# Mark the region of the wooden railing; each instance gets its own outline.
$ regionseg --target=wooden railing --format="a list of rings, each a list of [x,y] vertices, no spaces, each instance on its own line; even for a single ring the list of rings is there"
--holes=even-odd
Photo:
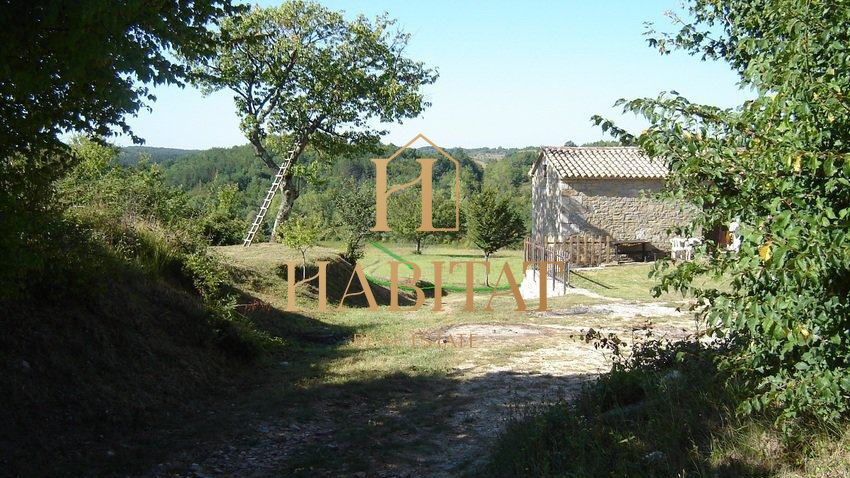
[[[577,235],[568,237],[559,242],[549,242],[538,239],[525,238],[526,260],[549,260],[567,263],[573,267],[591,267],[613,262],[617,260],[614,241],[608,236],[589,236]]]
[[[524,239],[524,261],[541,262],[554,262],[559,263],[562,267],[555,264],[546,264],[547,271],[540,271],[538,264],[531,265],[529,268],[535,274],[540,274],[540,281],[546,281],[550,279],[553,281],[553,288],[560,285],[565,289],[570,283],[570,264],[568,256],[564,250],[552,247],[544,242],[536,242],[529,238]]]

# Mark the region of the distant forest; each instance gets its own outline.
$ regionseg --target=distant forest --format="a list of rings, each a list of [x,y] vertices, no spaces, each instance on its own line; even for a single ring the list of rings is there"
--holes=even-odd
[[[187,192],[194,206],[204,208],[214,204],[221,191],[229,188],[237,190],[234,198],[237,215],[247,223],[252,220],[272,181],[273,173],[257,159],[251,146],[247,144],[228,148],[213,148],[199,151],[135,146],[122,148],[118,163],[130,167],[154,164],[163,171],[167,183]],[[305,152],[298,171],[301,194],[295,204],[295,213],[324,213],[325,217],[330,217],[329,210],[332,206],[331,192],[345,186],[346,182],[353,181],[359,184],[373,184],[375,167],[370,158],[387,157],[399,149],[394,145],[380,145],[376,151],[337,157],[319,159],[312,149]],[[537,148],[479,148],[472,150],[451,148],[446,151],[461,164],[462,194],[488,187],[507,192],[512,190],[515,204],[521,211],[530,208],[530,182],[527,173],[537,154]],[[390,184],[399,184],[417,178],[420,166],[412,160],[421,157],[433,157],[433,147],[407,149],[396,161],[391,162],[388,170]],[[452,173],[445,162],[435,164],[433,179],[436,190],[447,191],[451,189]],[[483,153],[502,154],[500,158],[487,161],[473,159],[471,153],[478,155]],[[263,234],[268,234],[274,214],[268,214]]]

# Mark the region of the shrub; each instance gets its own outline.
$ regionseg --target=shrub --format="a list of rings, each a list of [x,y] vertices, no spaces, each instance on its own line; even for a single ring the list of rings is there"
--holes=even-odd
[[[558,403],[533,411],[529,415],[514,417],[492,451],[488,464],[479,471],[479,476],[510,477],[588,477],[607,476],[652,477],[687,476],[764,476],[758,467],[740,466],[732,461],[716,466],[711,453],[711,444],[730,416],[737,392],[714,365],[714,357],[719,351],[706,348],[696,341],[668,342],[651,341],[628,356],[615,353],[616,364],[611,371],[586,387],[571,401]]]
[[[664,52],[674,48],[727,62],[758,95],[735,110],[693,103],[675,93],[621,103],[624,109],[646,117],[651,127],[636,137],[598,117],[595,121],[627,143],[636,143],[652,157],[669,161],[668,197],[689,199],[700,211],[693,223],[677,233],[689,235],[736,222],[741,241],[739,249],[730,251],[711,240],[700,249],[699,260],[672,268],[663,262],[656,271],[663,278],[659,290],[689,291],[701,300],[701,316],[721,335],[730,333],[741,340],[741,351],[724,362],[752,386],[740,412],[782,411],[778,418],[790,427],[802,418],[834,423],[850,412],[850,185],[850,104],[845,93],[850,87],[850,70],[840,47],[847,37],[847,8],[830,2],[806,2],[795,0],[752,0],[733,2],[689,1],[688,18],[676,33],[651,37],[650,42]],[[727,291],[693,286],[699,276],[726,277],[732,285]]]

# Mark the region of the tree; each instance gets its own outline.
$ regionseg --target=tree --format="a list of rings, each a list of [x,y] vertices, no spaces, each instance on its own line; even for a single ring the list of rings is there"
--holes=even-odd
[[[100,0],[44,1],[6,0],[0,10],[0,26],[4,34],[0,47],[0,158],[6,160],[14,151],[28,156],[35,152],[68,152],[58,136],[62,132],[75,131],[101,137],[109,136],[116,128],[136,140],[125,120],[126,116],[137,112],[145,102],[155,100],[146,85],[169,83],[181,84],[186,74],[185,67],[175,62],[171,53],[187,58],[198,58],[211,54],[212,37],[206,25],[217,22],[223,15],[235,10],[230,0],[212,0],[187,3],[176,0],[152,2],[146,0],[125,0],[118,5]]]
[[[501,196],[493,189],[485,189],[471,197],[468,204],[467,216],[469,220],[469,231],[471,240],[483,252],[485,261],[489,262],[492,253],[517,242],[522,239],[525,234],[525,227],[522,217],[513,206],[509,197]],[[489,287],[489,273],[485,277],[485,284]]]
[[[285,233],[281,234],[285,246],[298,250],[302,256],[302,280],[306,278],[306,255],[309,250],[316,245],[321,238],[322,234],[322,222],[320,218],[312,216],[299,216],[290,217],[284,225]]]
[[[422,210],[420,196],[421,192],[417,190],[403,190],[403,191],[390,197],[390,211],[389,224],[395,236],[404,240],[409,240],[414,242],[416,248],[414,253],[421,254],[423,242],[429,237],[430,232],[417,230],[421,225],[421,212]]]
[[[582,144],[582,147],[615,147],[624,146],[623,142],[616,140],[599,140],[595,141]]]
[[[67,251],[58,249],[56,239],[71,230],[72,223],[62,218],[64,198],[55,194],[56,182],[74,169],[75,164],[86,159],[62,142],[60,134],[71,131],[102,139],[118,131],[132,135],[124,117],[135,113],[147,102],[154,99],[147,88],[150,84],[181,83],[185,77],[186,69],[174,60],[175,55],[188,58],[208,55],[211,51],[211,36],[207,26],[216,23],[221,16],[235,10],[230,0],[211,0],[202,2],[125,0],[118,4],[101,0],[43,1],[5,0],[0,8],[0,25],[4,37],[0,45],[0,257],[4,257],[0,282],[3,290],[9,283],[20,288],[37,276],[53,281],[62,274],[62,266],[74,262]]]
[[[236,185],[230,184],[223,184],[214,189],[215,199],[208,204],[206,212],[200,221],[201,234],[213,245],[230,245],[240,243],[245,230],[247,226],[246,221],[239,217],[237,210],[237,199],[238,189]]]
[[[466,222],[466,211],[462,208],[458,209],[457,204],[453,195],[441,194],[434,194],[433,201],[433,224],[435,228],[448,229],[457,227],[458,231],[443,231],[429,237],[432,241],[438,239],[444,242],[450,242],[457,241],[464,237],[467,233]]]
[[[331,11],[316,3],[294,0],[272,8],[254,8],[223,21],[217,40],[217,55],[211,60],[195,63],[196,80],[207,93],[225,88],[233,91],[242,129],[259,159],[271,170],[278,171],[276,158],[285,153],[294,166],[308,144],[327,152],[373,147],[384,131],[376,128],[375,123],[387,123],[419,115],[427,105],[419,88],[436,80],[437,72],[403,56],[410,36],[395,28],[395,21],[382,15],[371,21],[362,16],[348,22],[340,12]],[[298,168],[292,167],[280,185],[282,199],[276,215],[272,238],[281,221],[286,219],[299,192],[293,180]]]
[[[702,57],[726,61],[758,96],[734,110],[693,103],[674,92],[656,97],[619,102],[628,110],[647,117],[651,127],[636,137],[598,116],[595,121],[627,143],[636,142],[653,158],[666,158],[670,166],[667,197],[687,198],[702,210],[684,233],[737,221],[741,242],[738,251],[730,252],[710,242],[699,260],[675,267],[663,262],[656,272],[663,277],[660,290],[690,291],[706,306],[698,311],[718,334],[730,334],[739,346],[726,363],[752,386],[739,410],[778,413],[780,419],[814,418],[832,423],[850,412],[850,233],[850,71],[846,59],[850,14],[847,2],[816,2],[800,0],[746,0],[731,2],[687,1],[689,22],[674,16],[681,29],[671,34],[650,33],[650,44],[664,53],[677,48]],[[696,285],[703,276],[725,276],[732,284],[725,290]]]
[[[375,196],[374,189],[364,184],[359,185],[352,180],[348,180],[334,193],[335,217],[334,222],[337,230],[345,243],[345,250],[341,255],[345,260],[353,264],[363,256],[363,242],[372,235],[371,229],[375,219]]]

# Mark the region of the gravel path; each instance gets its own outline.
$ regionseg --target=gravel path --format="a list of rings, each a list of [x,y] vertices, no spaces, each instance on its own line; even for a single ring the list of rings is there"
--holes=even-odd
[[[606,304],[576,307],[517,317],[526,323],[510,324],[465,324],[434,330],[435,334],[476,334],[478,349],[469,359],[458,365],[450,376],[450,406],[436,407],[434,420],[441,420],[447,425],[433,429],[407,432],[387,437],[396,450],[396,458],[375,464],[370,472],[324,472],[319,468],[304,476],[399,477],[452,477],[474,469],[485,461],[487,451],[509,419],[541,406],[570,398],[585,384],[610,368],[610,358],[583,339],[590,328],[604,335],[614,333],[629,344],[646,336],[648,329],[656,337],[680,338],[694,332],[694,322],[687,314],[661,303],[610,302]],[[330,461],[338,451],[358,446],[343,440],[337,430],[345,424],[334,423],[328,416],[284,424],[259,418],[245,424],[242,439],[227,442],[202,453],[190,450],[151,470],[146,476],[193,477],[251,477],[284,476],[295,451],[306,448],[325,451]],[[382,397],[370,397],[371,402],[347,403],[351,413],[376,413],[375,404]],[[395,398],[388,397],[377,413],[393,415]]]

